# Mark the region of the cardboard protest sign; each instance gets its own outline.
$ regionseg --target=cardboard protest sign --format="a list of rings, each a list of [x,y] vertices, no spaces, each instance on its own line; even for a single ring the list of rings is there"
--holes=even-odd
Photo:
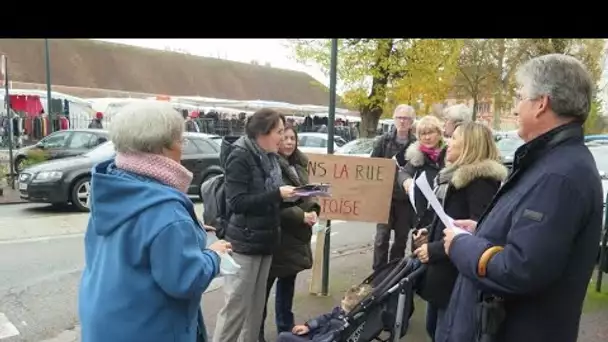
[[[310,183],[330,183],[330,197],[318,197],[322,208],[320,218],[327,219],[379,223],[388,223],[394,180],[396,169],[394,161],[390,159],[318,154],[308,153],[309,161],[308,165],[309,179]]]

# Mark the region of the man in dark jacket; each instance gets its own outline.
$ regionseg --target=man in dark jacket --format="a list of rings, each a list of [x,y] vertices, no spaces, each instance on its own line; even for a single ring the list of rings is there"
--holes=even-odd
[[[595,86],[586,68],[575,58],[564,55],[551,54],[532,59],[522,66],[517,73],[519,103],[516,108],[520,120],[519,134],[526,143],[516,151],[511,174],[477,224],[475,235],[457,233],[451,228],[445,230],[445,250],[460,273],[455,285],[444,321],[437,330],[436,341],[443,342],[497,341],[504,342],[538,341],[575,342],[577,337],[582,306],[596,257],[602,223],[602,185],[593,157],[584,144],[582,126],[588,115]],[[455,224],[475,226],[473,221]],[[495,325],[494,329],[488,324],[481,324],[490,321]]]
[[[378,224],[375,237],[374,252],[373,269],[376,270],[387,264],[391,260],[403,258],[405,254],[409,231],[413,223],[414,213],[408,198],[400,184],[398,184],[396,174],[395,179],[389,220],[388,224]],[[395,109],[393,117],[395,129],[378,138],[374,146],[371,157],[382,158],[392,158],[399,153],[402,154],[416,138],[411,132],[411,127],[414,122],[416,115],[414,108],[408,105],[400,105]],[[389,243],[391,230],[395,230],[394,241],[389,253]]]

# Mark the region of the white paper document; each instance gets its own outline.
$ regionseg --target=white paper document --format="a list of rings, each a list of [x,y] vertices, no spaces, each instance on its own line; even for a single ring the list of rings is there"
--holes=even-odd
[[[423,194],[427,200],[429,204],[433,209],[446,228],[452,227],[457,235],[460,234],[471,234],[471,233],[461,228],[454,226],[454,220],[446,214],[443,208],[429,184],[425,171],[415,181],[416,185],[420,190]]]

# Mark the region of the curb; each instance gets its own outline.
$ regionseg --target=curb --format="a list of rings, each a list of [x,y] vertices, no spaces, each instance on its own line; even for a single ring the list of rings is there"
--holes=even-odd
[[[0,206],[5,205],[12,205],[25,204],[30,202],[24,201],[5,201],[7,202],[0,201]]]

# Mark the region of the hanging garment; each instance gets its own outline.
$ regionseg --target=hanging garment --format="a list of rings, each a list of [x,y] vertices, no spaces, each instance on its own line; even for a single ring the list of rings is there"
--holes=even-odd
[[[52,99],[51,102],[51,113],[54,114],[59,114],[63,112],[63,101],[60,99]]]
[[[10,107],[15,111],[25,111],[26,109],[26,97],[23,95],[10,95]]]
[[[66,115],[64,116],[69,117],[70,113],[70,108],[69,101],[66,99],[64,99],[63,108],[63,115]]]
[[[64,116],[60,116],[59,119],[59,126],[60,130],[65,130],[69,129],[69,120]]]
[[[42,121],[43,121],[42,117],[37,117],[33,119],[33,138],[36,140],[40,140],[43,136],[43,126]]]
[[[21,132],[19,123],[20,119],[19,117],[13,117],[12,122],[13,120],[12,124],[13,136],[20,136]]]
[[[31,117],[28,117],[24,118],[23,122],[25,134],[26,134],[31,137],[34,137],[34,130],[33,123],[35,119],[36,118]]]
[[[25,108],[24,113],[26,117],[35,117],[39,115],[40,115],[41,111],[43,111],[43,107],[39,96],[35,95],[27,95],[25,101]]]
[[[46,116],[45,115],[42,119],[42,137],[40,138],[46,137],[48,134],[48,117]]]

